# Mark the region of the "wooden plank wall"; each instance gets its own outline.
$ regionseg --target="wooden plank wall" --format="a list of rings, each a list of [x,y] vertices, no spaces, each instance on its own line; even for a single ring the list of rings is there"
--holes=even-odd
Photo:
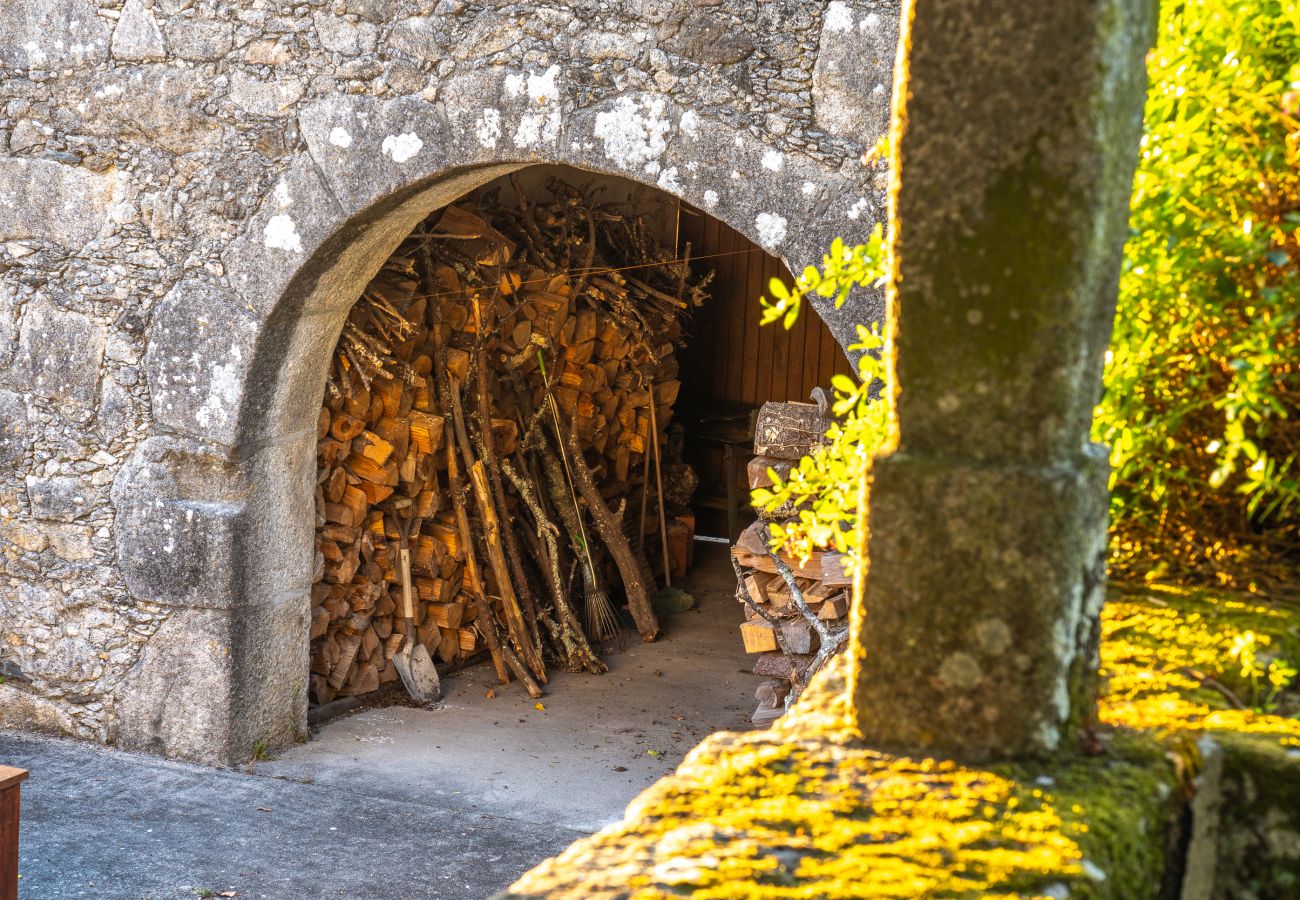
[[[794,327],[787,332],[778,324],[760,326],[759,296],[765,295],[770,278],[779,277],[790,284],[790,275],[781,261],[713,217],[683,206],[678,241],[680,253],[689,241],[693,258],[701,258],[698,269],[716,271],[710,302],[693,312],[688,346],[681,352],[683,406],[697,406],[720,402],[758,406],[769,400],[808,401],[813,386],[828,387],[835,373],[853,374],[846,356],[821,319],[806,306]]]
[[[688,421],[693,412],[712,414],[731,407],[758,407],[768,400],[807,402],[814,386],[829,387],[834,373],[852,374],[847,358],[821,319],[806,306],[790,332],[777,324],[761,326],[759,297],[766,293],[769,280],[776,276],[791,284],[792,278],[782,262],[715,218],[683,205],[678,233],[678,251],[683,253],[689,241],[692,258],[698,258],[697,271],[715,270],[710,300],[691,315],[688,344],[679,354],[682,386],[677,407]],[[687,431],[683,456],[695,469],[701,481],[696,496],[697,532],[703,535],[726,535],[725,515],[714,505],[726,482],[722,451],[717,445],[694,440]],[[749,522],[745,465],[751,456],[747,452],[740,458],[737,475],[742,527]]]

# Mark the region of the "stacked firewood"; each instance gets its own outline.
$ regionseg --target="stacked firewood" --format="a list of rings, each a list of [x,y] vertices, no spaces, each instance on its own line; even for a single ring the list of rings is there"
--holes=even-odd
[[[447,667],[489,656],[503,682],[513,675],[539,696],[550,664],[572,670],[605,671],[596,650],[614,634],[593,632],[585,605],[609,594],[624,596],[635,627],[647,641],[659,633],[638,541],[628,539],[656,520],[653,492],[645,489],[651,441],[664,442],[678,388],[675,348],[682,342],[682,312],[702,303],[707,280],[692,277],[688,264],[650,235],[644,220],[555,180],[544,203],[532,203],[516,185],[508,204],[489,194],[436,212],[385,262],[349,315],[334,354],[318,428],[317,565],[311,624],[311,692],[315,703],[372,692],[398,676],[392,659],[405,640],[397,551],[404,526],[409,532],[416,638]]]
[[[759,510],[760,519],[744,531],[731,552],[738,579],[737,596],[745,607],[747,619],[739,628],[746,653],[759,654],[753,672],[766,678],[755,691],[758,705],[753,716],[754,725],[766,725],[781,716],[806,685],[809,677],[846,644],[851,580],[845,571],[843,554],[830,550],[815,551],[807,560],[771,551],[768,523],[794,515],[794,509]],[[748,466],[750,488],[771,486],[770,469],[785,477],[801,457],[815,452],[825,441],[825,433],[831,424],[823,405],[767,402],[759,412],[755,429],[755,457]]]

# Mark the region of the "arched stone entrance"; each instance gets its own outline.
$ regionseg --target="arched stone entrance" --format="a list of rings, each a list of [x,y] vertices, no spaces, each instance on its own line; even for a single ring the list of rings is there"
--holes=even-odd
[[[223,257],[224,279],[180,281],[157,307],[145,361],[157,430],[136,451],[113,483],[119,564],[133,596],[173,609],[120,689],[116,743],[216,763],[247,759],[258,746],[273,747],[306,737],[307,616],[311,571],[314,428],[327,362],[349,307],[388,254],[430,212],[495,178],[534,163],[549,162],[619,176],[664,190],[708,212],[785,260],[794,272],[819,259],[825,247],[854,220],[827,217],[826,204],[845,183],[839,172],[806,156],[785,155],[721,121],[676,107],[661,95],[631,94],[564,116],[557,103],[556,69],[535,72],[466,76],[435,103],[406,99],[384,103],[368,98],[332,98],[305,109],[298,119],[307,150],[299,152]],[[880,317],[871,299],[855,308],[825,311],[826,322],[843,345],[852,337],[854,323]],[[761,181],[738,175],[759,170],[767,176]]]

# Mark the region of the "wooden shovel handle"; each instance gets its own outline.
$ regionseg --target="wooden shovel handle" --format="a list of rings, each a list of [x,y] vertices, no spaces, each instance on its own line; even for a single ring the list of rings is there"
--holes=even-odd
[[[414,616],[412,594],[410,560],[410,547],[400,547],[399,552],[399,564],[402,590],[403,610],[403,617],[412,623]]]

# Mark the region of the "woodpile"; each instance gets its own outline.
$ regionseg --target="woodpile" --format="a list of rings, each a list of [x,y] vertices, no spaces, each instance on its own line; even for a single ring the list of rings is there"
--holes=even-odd
[[[692,278],[688,264],[652,237],[643,218],[595,201],[589,193],[552,179],[549,199],[534,204],[517,186],[507,201],[492,193],[437,211],[384,263],[352,310],[340,334],[318,423],[317,552],[311,623],[311,695],[316,704],[371,692],[398,678],[392,659],[404,640],[397,544],[403,524],[410,524],[416,635],[435,659],[450,667],[488,656],[503,684],[513,675],[539,696],[549,666],[601,672],[597,641],[584,630],[586,596],[611,589],[625,597],[634,625],[646,641],[658,634],[641,547],[659,542],[628,539],[656,523],[652,492],[644,491],[650,442],[664,440],[679,388],[675,350],[682,340],[682,313],[702,302],[707,279]]]
[[[760,519],[744,531],[731,552],[737,576],[737,597],[745,606],[747,619],[739,628],[746,653],[759,654],[752,671],[766,678],[756,691],[757,707],[753,716],[754,725],[766,725],[778,718],[805,687],[810,676],[847,643],[851,577],[844,571],[843,554],[830,550],[816,551],[806,560],[771,552],[767,524],[794,515],[794,510],[784,508],[771,511],[759,510]],[[770,486],[769,468],[784,477],[801,457],[814,452],[825,443],[824,434],[831,424],[822,405],[796,403],[767,403],[759,411],[755,429],[755,457],[748,466],[750,488]]]

